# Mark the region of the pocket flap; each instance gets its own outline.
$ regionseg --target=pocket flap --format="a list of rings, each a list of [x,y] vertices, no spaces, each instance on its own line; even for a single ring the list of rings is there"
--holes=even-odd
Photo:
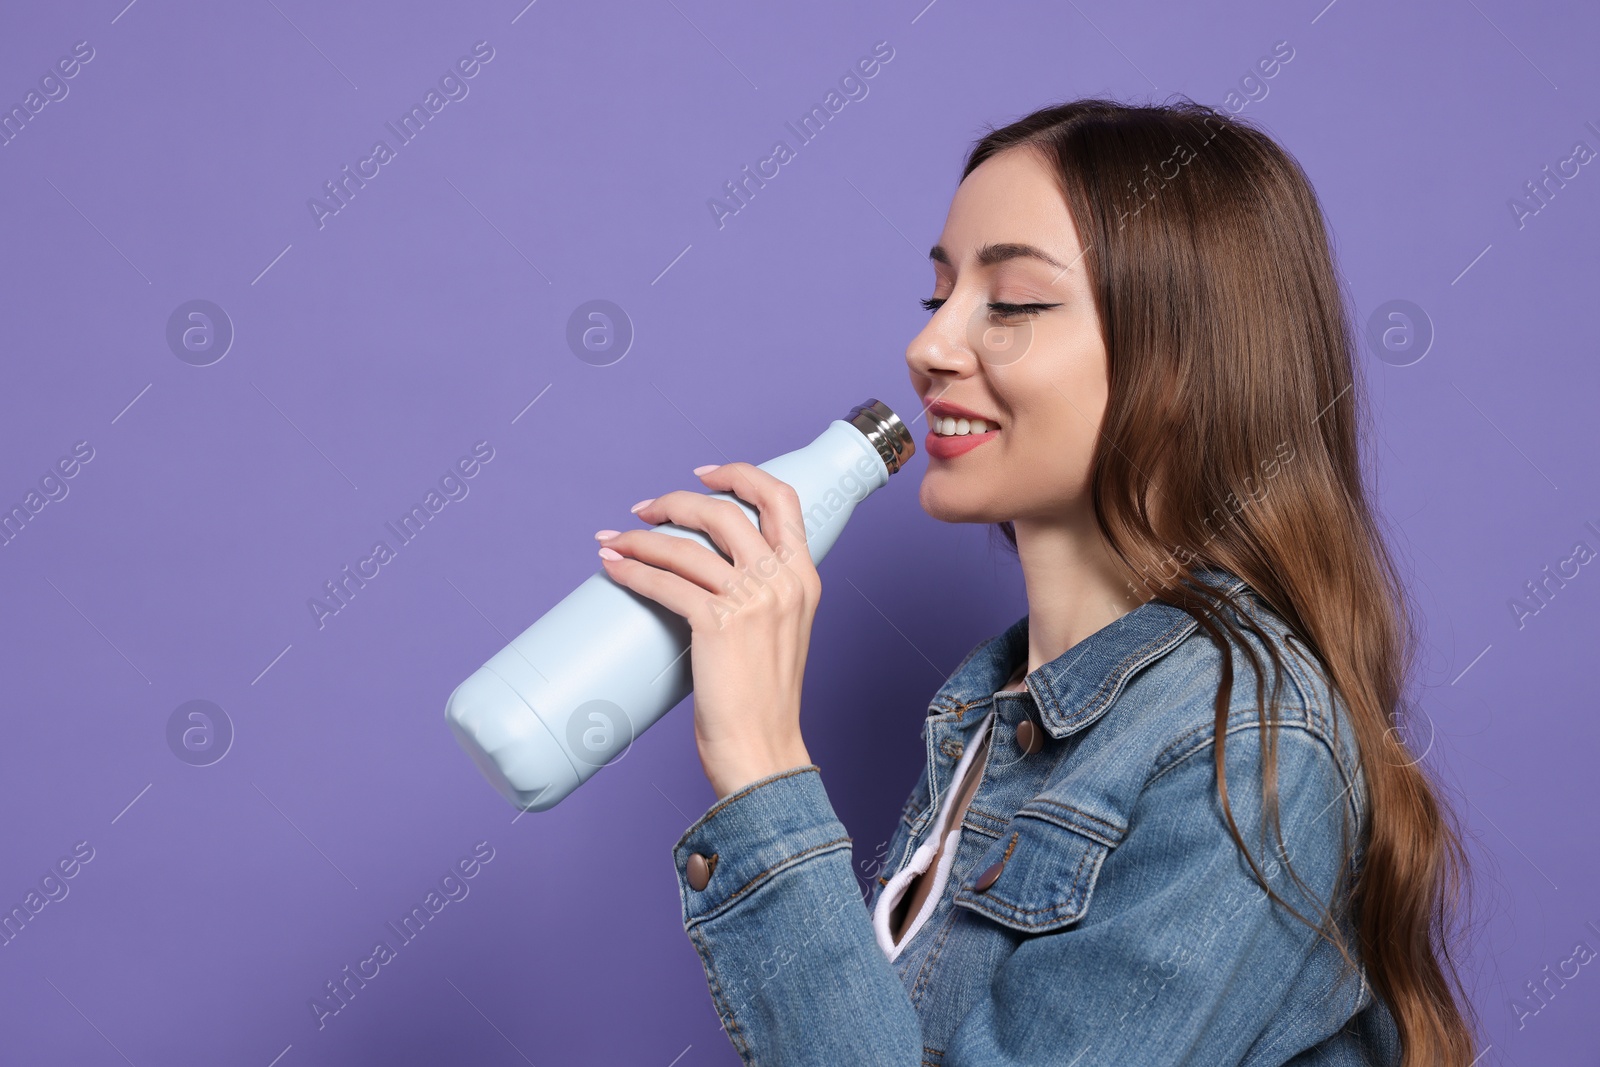
[[[954,903],[1022,932],[1033,933],[1055,930],[1080,920],[1087,911],[1093,887],[1105,857],[1121,839],[1126,829],[1054,804],[1047,810],[1019,810],[1008,828],[964,878],[954,897]],[[1000,864],[999,873],[985,889],[976,888],[995,864]]]

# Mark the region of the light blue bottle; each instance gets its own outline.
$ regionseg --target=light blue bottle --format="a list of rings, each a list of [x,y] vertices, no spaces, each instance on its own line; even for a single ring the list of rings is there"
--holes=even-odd
[[[492,784],[516,807],[526,811],[547,811],[573,791],[691,692],[690,629],[685,618],[621,585],[601,570],[578,586],[455,689],[447,703],[446,718],[457,739]],[[821,563],[860,500],[884,485],[916,450],[910,433],[897,415],[879,400],[867,400],[833,423],[809,445],[758,465],[794,488],[801,502],[808,548],[814,563]],[[721,553],[702,532],[663,522],[651,529],[688,538]],[[759,526],[759,511],[727,491],[707,495],[733,501]]]

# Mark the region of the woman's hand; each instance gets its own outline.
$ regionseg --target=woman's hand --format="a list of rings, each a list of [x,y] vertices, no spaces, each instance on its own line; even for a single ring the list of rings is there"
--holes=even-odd
[[[801,736],[799,717],[804,669],[821,583],[807,548],[799,498],[791,486],[754,465],[740,462],[695,470],[709,489],[731,492],[759,511],[759,531],[736,504],[684,489],[636,504],[633,511],[646,523],[670,522],[704,532],[734,563],[688,538],[647,530],[597,532],[605,571],[620,584],[672,610],[690,623],[696,740],[704,770],[719,799],[766,775],[811,762]]]

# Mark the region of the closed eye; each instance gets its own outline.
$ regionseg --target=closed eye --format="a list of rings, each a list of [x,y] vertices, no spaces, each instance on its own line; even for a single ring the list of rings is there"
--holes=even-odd
[[[1004,316],[1026,315],[1031,316],[1061,306],[1060,303],[1039,303],[1019,304],[1000,302],[989,302],[988,309],[994,314]],[[942,298],[924,298],[920,302],[926,311],[933,312],[939,309],[946,301]]]
[[[1061,306],[1060,303],[1041,303],[1015,304],[999,302],[989,302],[988,307],[992,313],[1006,316],[1015,315],[1035,315],[1043,311]]]

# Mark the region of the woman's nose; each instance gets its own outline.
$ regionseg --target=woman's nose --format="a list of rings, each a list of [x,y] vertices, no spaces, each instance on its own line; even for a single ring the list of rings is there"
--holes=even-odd
[[[957,320],[957,310],[947,303],[934,312],[928,323],[909,343],[906,352],[907,364],[914,374],[933,379],[959,378],[973,373],[978,361],[968,345]]]

